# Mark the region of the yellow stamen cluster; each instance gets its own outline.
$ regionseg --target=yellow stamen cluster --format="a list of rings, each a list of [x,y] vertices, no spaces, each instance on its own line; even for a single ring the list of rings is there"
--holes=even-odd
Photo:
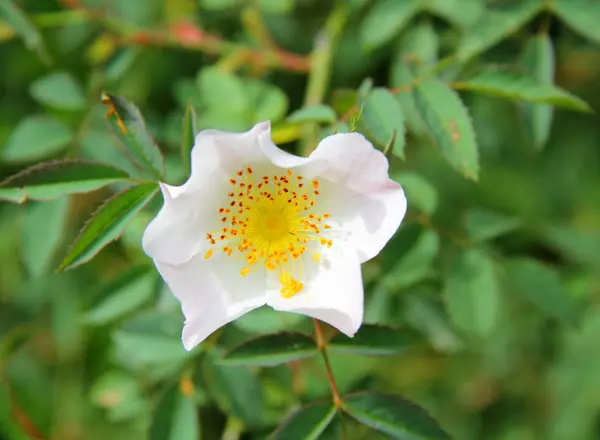
[[[228,195],[228,203],[217,210],[224,228],[206,234],[206,238],[211,245],[219,245],[205,254],[206,259],[212,258],[213,250],[220,250],[229,256],[236,255],[245,258],[246,264],[240,273],[244,277],[260,264],[270,271],[278,270],[281,287],[281,295],[287,299],[302,291],[303,284],[292,276],[297,272],[302,273],[302,262],[300,257],[306,252],[310,252],[315,262],[319,262],[320,254],[309,249],[309,242],[313,241],[325,247],[331,247],[333,241],[321,236],[322,232],[332,227],[324,221],[330,217],[329,213],[315,214],[316,200],[320,194],[318,180],[305,182],[303,176],[293,174],[292,169],[281,175],[263,175],[257,178],[253,174],[253,169],[249,166],[237,172],[229,181],[232,188]]]

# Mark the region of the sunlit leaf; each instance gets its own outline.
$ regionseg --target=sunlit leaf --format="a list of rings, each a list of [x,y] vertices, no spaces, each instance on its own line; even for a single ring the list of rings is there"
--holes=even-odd
[[[195,142],[195,138],[199,131],[197,124],[197,117],[196,112],[192,104],[190,102],[186,107],[186,111],[183,120],[183,124],[180,148],[183,166],[185,175],[189,177],[191,170],[191,152]]]
[[[418,2],[411,0],[402,1],[394,0],[383,0],[376,3],[368,12],[363,20],[360,30],[360,34],[363,45],[368,49],[374,49],[388,42],[395,36],[399,34],[402,29],[418,11]]]
[[[562,282],[559,276],[555,271],[532,259],[519,258],[511,260],[505,264],[507,279],[513,290],[527,300],[545,312],[570,324],[574,324],[578,321],[579,313],[575,303],[566,293]]]
[[[102,101],[108,109],[106,116],[112,133],[116,137],[136,163],[153,176],[160,179],[164,176],[164,163],[162,153],[150,135],[140,112],[132,103],[121,97],[104,93],[102,96]]]
[[[11,134],[5,147],[0,152],[0,159],[8,163],[18,163],[29,162],[54,156],[61,152],[73,139],[73,132],[68,126],[57,120],[48,116],[42,115],[36,115],[28,117],[20,122]]]
[[[363,324],[352,339],[340,333],[333,338],[328,344],[328,348],[337,352],[359,354],[367,356],[389,356],[403,353],[415,346],[418,340],[412,331],[373,324]]]
[[[283,332],[260,336],[245,342],[226,353],[222,362],[229,365],[262,366],[273,366],[313,356],[319,352],[314,340],[310,337],[300,333]]]
[[[598,26],[598,17],[600,17],[600,3],[594,0],[581,0],[577,1],[569,0],[558,0],[552,4],[554,9],[560,18],[570,27],[578,33],[596,43],[600,45],[600,29]]]
[[[138,214],[156,194],[158,190],[157,184],[152,182],[128,188],[110,198],[94,212],[81,231],[60,266],[58,270],[67,270],[87,262],[97,254],[108,244],[118,238],[134,216]]]
[[[392,149],[393,155],[404,158],[405,137],[404,118],[400,104],[389,90],[382,88],[374,88],[366,97],[363,104],[359,122],[359,126],[380,146],[385,146],[393,139]]]
[[[431,78],[422,81],[413,88],[413,95],[418,109],[422,118],[441,151],[451,165],[469,179],[478,180],[479,162],[476,140],[471,118],[458,95],[445,84],[437,79]]]
[[[51,200],[64,195],[90,192],[115,182],[128,180],[128,175],[123,171],[111,166],[96,162],[79,159],[74,159],[38,164],[12,176],[0,183],[0,199],[21,203],[28,199],[41,200]]]
[[[336,121],[337,117],[335,111],[331,107],[322,104],[308,107],[304,107],[296,111],[289,115],[288,120],[289,122],[298,123],[311,122],[332,123]]]
[[[418,406],[398,396],[367,392],[361,392],[345,396],[342,408],[351,416],[360,422],[374,429],[385,433],[396,439],[403,440],[450,440],[450,437],[426,411]]]
[[[590,112],[590,107],[586,102],[576,96],[569,93],[551,84],[543,83],[537,81],[529,76],[505,70],[491,69],[487,69],[466,80],[454,83],[454,88],[460,90],[468,90],[500,97],[507,99],[520,100],[538,103],[552,104],[559,107],[563,107],[584,112]]]
[[[490,334],[497,324],[500,292],[493,263],[486,253],[478,249],[468,249],[460,252],[454,256],[451,266],[445,276],[444,297],[449,315],[456,326],[462,330],[475,336],[484,337]]]
[[[550,85],[554,85],[555,65],[555,57],[553,45],[549,35],[545,33],[540,33],[530,39],[526,47],[524,55],[524,65],[528,72],[540,83]],[[524,113],[531,129],[534,146],[538,149],[542,149],[549,139],[553,116],[553,109],[550,105],[542,104],[531,104],[525,106]]]
[[[40,104],[55,108],[69,110],[80,110],[86,107],[86,99],[80,84],[69,73],[62,71],[58,71],[43,77],[31,84],[30,91],[32,95]]]
[[[331,422],[336,412],[336,408],[329,402],[327,403],[316,403],[310,404],[301,408],[292,414],[286,419],[282,423],[272,435],[271,440],[317,440],[325,430]]]

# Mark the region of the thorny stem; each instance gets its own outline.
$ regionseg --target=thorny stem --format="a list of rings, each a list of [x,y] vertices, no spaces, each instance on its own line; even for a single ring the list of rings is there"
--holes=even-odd
[[[317,346],[320,351],[325,364],[326,369],[332,393],[333,402],[336,408],[340,408],[342,402],[335,380],[329,359],[327,351],[327,343],[324,337],[320,322],[315,318],[313,318],[315,329],[315,338]]]

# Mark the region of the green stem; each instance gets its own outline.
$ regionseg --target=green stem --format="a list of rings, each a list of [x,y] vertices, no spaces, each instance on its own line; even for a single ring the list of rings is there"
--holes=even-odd
[[[317,105],[323,102],[329,83],[331,72],[331,63],[336,44],[341,34],[347,18],[348,12],[344,2],[339,2],[332,11],[325,24],[324,28],[316,38],[315,45],[310,57],[310,68],[307,87],[304,102],[305,107]],[[311,152],[318,140],[318,124],[307,124],[304,129],[301,142],[304,154],[307,155]]]

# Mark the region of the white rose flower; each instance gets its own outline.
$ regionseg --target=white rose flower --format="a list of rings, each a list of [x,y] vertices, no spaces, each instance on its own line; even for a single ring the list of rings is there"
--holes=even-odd
[[[191,158],[191,176],[182,186],[161,185],[165,205],[144,231],[143,247],[180,303],[186,319],[182,337],[185,348],[190,350],[219,328],[252,310],[266,304],[277,310],[301,313],[328,323],[351,337],[360,327],[363,317],[363,289],[360,264],[376,256],[398,228],[406,212],[407,204],[401,185],[389,179],[387,158],[358,133],[336,134],[324,139],[308,158],[298,157],[280,150],[272,141],[269,122],[261,122],[246,133],[229,133],[207,129],[197,135]]]

